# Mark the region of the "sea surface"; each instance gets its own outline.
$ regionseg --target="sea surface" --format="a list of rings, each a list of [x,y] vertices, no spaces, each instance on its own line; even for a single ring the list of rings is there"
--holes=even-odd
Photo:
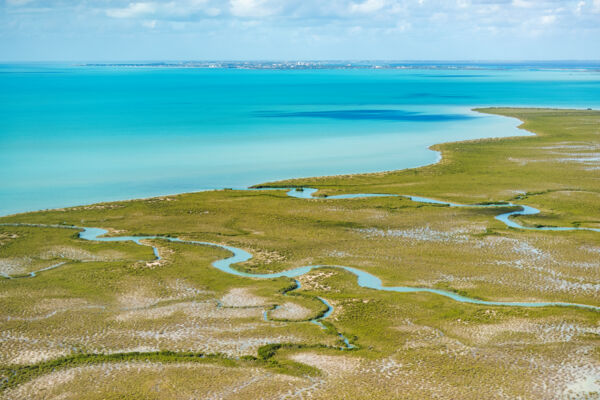
[[[517,120],[474,113],[470,108],[485,106],[520,106],[600,108],[600,71],[572,64],[506,68],[487,64],[480,69],[463,68],[369,69],[269,70],[233,69],[92,67],[58,64],[0,64],[0,215],[26,211],[219,188],[245,188],[253,184],[285,178],[392,170],[429,164],[438,160],[440,155],[428,149],[431,144],[467,139],[527,134],[516,129]]]

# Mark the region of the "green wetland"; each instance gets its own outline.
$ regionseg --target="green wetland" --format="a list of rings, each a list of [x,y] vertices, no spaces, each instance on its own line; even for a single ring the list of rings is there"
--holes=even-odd
[[[99,204],[0,217],[0,362],[1,398],[55,398],[72,399],[269,398],[368,399],[596,398],[600,396],[600,312],[580,307],[522,307],[465,303],[430,292],[399,293],[362,287],[351,272],[334,266],[348,266],[380,278],[383,285],[429,288],[487,302],[564,303],[600,306],[600,233],[591,229],[600,229],[600,111],[492,108],[478,111],[518,118],[533,136],[439,144],[433,147],[444,155],[440,163],[420,168],[372,174],[297,179],[259,185],[274,190],[223,190]],[[260,279],[226,273],[212,264],[232,256],[226,248],[189,243],[193,240],[246,250],[252,257],[231,267],[248,275],[271,274],[311,265],[324,266],[297,276]],[[521,226],[587,228],[565,231],[514,228],[495,218],[498,214],[519,210],[521,205],[535,207],[540,213],[511,217]],[[357,193],[419,196],[447,202],[494,207],[452,207],[393,196],[346,198],[330,197]],[[115,241],[85,240],[74,227],[104,228]],[[291,198],[282,187],[316,188],[315,199]],[[115,240],[124,236],[154,236],[136,242]]]

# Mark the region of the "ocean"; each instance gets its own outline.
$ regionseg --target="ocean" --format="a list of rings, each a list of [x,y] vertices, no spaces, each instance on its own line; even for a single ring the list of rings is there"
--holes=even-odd
[[[495,66],[487,63],[480,68],[344,69],[318,69],[294,70],[107,67],[41,64],[0,64],[0,215],[99,202],[223,188],[245,188],[254,184],[286,178],[394,170],[433,163],[440,157],[427,146],[442,142],[523,134],[516,120],[473,113],[472,107],[503,106],[600,108],[600,71],[575,65],[546,65],[542,68]]]

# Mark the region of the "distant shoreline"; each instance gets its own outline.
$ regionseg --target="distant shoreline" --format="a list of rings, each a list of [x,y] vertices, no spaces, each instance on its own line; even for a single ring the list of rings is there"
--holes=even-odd
[[[239,69],[262,70],[322,70],[326,69],[337,70],[375,70],[379,69],[386,70],[413,70],[470,71],[534,69],[541,70],[565,70],[587,72],[600,72],[600,61],[526,61],[504,62],[472,61],[440,62],[433,61],[429,62],[423,61],[316,61],[312,60],[304,61],[218,61],[189,61],[167,62],[127,62],[105,63],[89,63],[75,64],[80,67],[135,68],[165,68],[188,69]]]

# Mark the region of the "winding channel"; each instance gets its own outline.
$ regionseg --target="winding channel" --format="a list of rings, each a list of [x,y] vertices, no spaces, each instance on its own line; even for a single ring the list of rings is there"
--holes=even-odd
[[[268,279],[285,277],[294,279],[296,283],[294,290],[300,289],[300,283],[295,278],[302,276],[315,269],[324,268],[335,268],[344,270],[356,276],[358,285],[364,288],[382,291],[404,293],[430,293],[446,297],[458,302],[473,304],[494,306],[531,307],[546,307],[550,306],[575,307],[600,311],[600,306],[562,302],[506,302],[481,300],[460,295],[454,292],[431,288],[427,288],[403,286],[384,286],[378,277],[367,272],[352,267],[335,265],[310,265],[279,272],[260,274],[243,272],[231,267],[235,264],[242,263],[251,259],[252,255],[245,250],[230,246],[208,242],[187,240],[162,236],[129,236],[109,237],[103,236],[109,231],[99,228],[69,226],[57,226],[45,225],[49,227],[56,227],[80,229],[79,237],[85,240],[108,242],[120,242],[131,241],[139,245],[147,245],[141,241],[156,239],[179,243],[217,247],[231,252],[232,256],[212,262],[212,266],[225,273],[242,277],[258,279]],[[546,231],[561,231],[584,230],[600,232],[599,228],[563,227],[526,227],[511,219],[512,216],[536,214],[540,211],[532,207],[509,203],[485,205],[466,205],[440,201],[416,196],[405,196],[390,194],[349,194],[324,197],[312,197],[317,189],[308,188],[300,189],[283,188],[288,190],[288,196],[303,199],[347,199],[373,197],[404,197],[416,202],[443,205],[454,207],[509,207],[520,206],[520,210],[500,214],[494,217],[511,228]],[[317,298],[327,306],[326,312],[321,316],[309,321],[325,329],[327,328],[320,322],[331,315],[333,308],[325,299]],[[60,263],[39,271],[33,272],[22,277],[35,277],[36,273],[58,267],[65,263]],[[338,333],[348,349],[353,347],[345,337]],[[158,248],[152,246],[156,259],[160,259]],[[33,224],[2,224],[12,225],[45,226]],[[268,311],[263,314],[265,320],[268,320]],[[17,277],[4,276],[12,279]]]
[[[526,230],[551,231],[564,231],[583,230],[600,232],[600,228],[576,227],[530,227],[524,226],[511,219],[512,216],[523,215],[534,215],[539,213],[539,210],[529,206],[511,203],[505,203],[478,205],[468,205],[442,201],[416,196],[388,194],[352,194],[336,195],[324,197],[314,197],[313,195],[319,189],[307,188],[301,189],[292,189],[287,192],[288,196],[304,199],[346,199],[376,197],[402,197],[407,198],[414,202],[418,202],[430,204],[450,206],[450,207],[487,208],[510,207],[520,207],[523,209],[496,215],[495,219],[500,221],[509,227]]]

